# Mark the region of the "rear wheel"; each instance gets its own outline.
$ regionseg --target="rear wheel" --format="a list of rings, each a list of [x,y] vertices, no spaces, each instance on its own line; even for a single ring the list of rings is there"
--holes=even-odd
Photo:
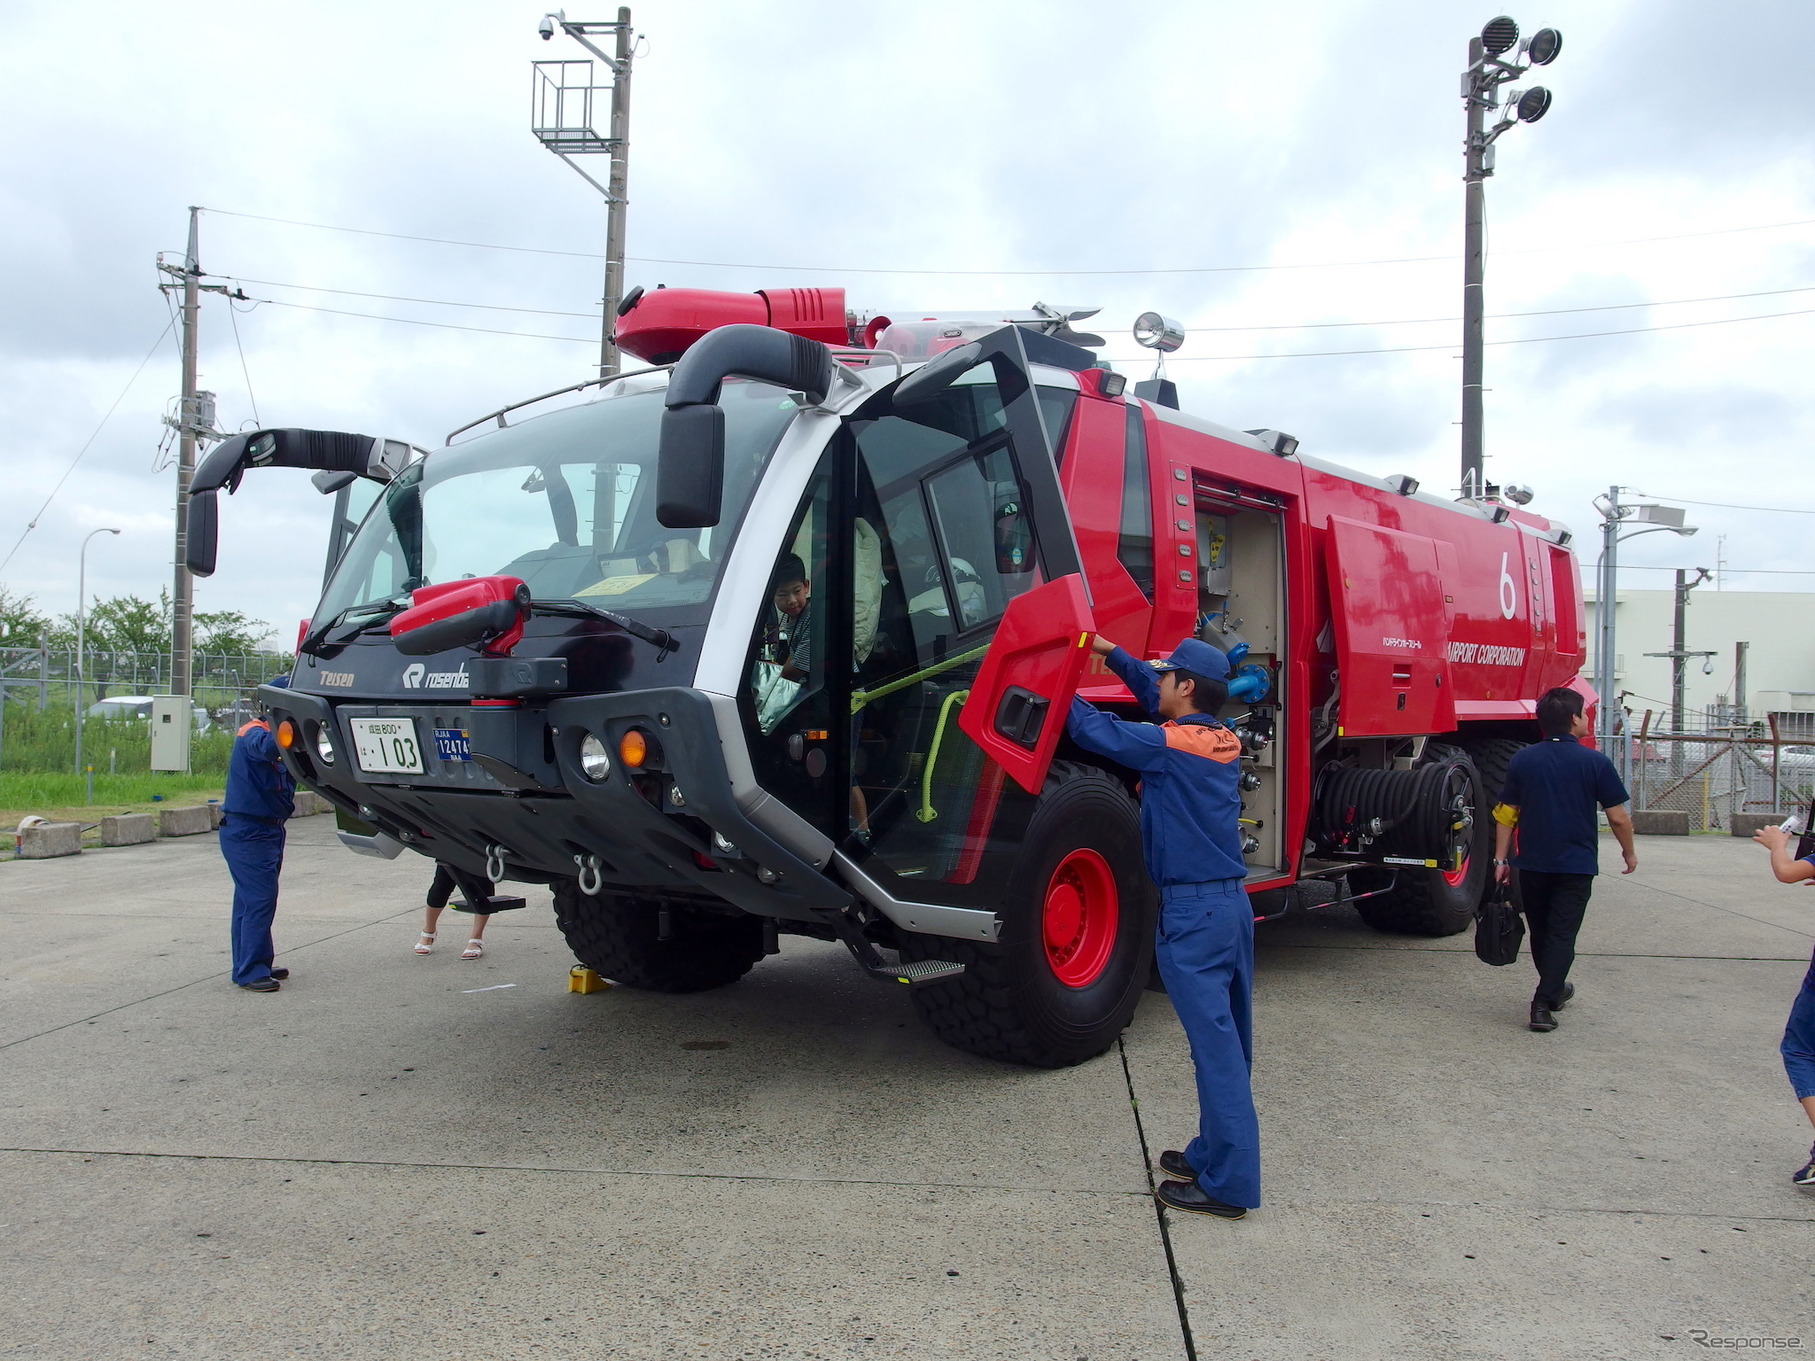
[[[1070,1066],[1105,1052],[1131,1019],[1149,973],[1154,931],[1155,895],[1143,868],[1138,807],[1120,783],[1095,767],[1055,762],[1032,818],[1002,909],[1002,936],[993,946],[913,934],[901,940],[905,959],[950,958],[968,966],[957,978],[915,989],[912,1000],[928,1025],[946,1044],[991,1058],[1046,1068]]]
[[[1481,775],[1466,753],[1455,747],[1432,747],[1428,760],[1449,764],[1453,768],[1439,795],[1447,811],[1451,840],[1444,850],[1452,857],[1457,850],[1463,854],[1458,869],[1405,868],[1353,872],[1352,881],[1364,891],[1375,889],[1392,879],[1393,887],[1386,893],[1362,899],[1354,905],[1365,923],[1379,931],[1433,937],[1454,935],[1470,927],[1489,878],[1492,845],[1488,798]]]
[[[730,916],[680,904],[667,904],[667,939],[663,940],[663,902],[613,892],[586,896],[572,881],[555,886],[554,899],[557,922],[576,958],[602,976],[625,986],[668,993],[696,992],[725,986],[740,979],[763,955],[762,921],[751,915]]]

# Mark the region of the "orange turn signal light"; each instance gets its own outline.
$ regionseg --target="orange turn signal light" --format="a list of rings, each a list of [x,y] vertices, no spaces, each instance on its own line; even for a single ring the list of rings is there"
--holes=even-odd
[[[619,757],[621,764],[627,768],[638,769],[642,767],[648,758],[648,743],[646,737],[640,730],[632,729],[626,732],[620,740]]]
[[[275,739],[280,748],[287,750],[291,749],[296,743],[298,739],[298,733],[294,723],[287,719],[280,722],[276,730]]]

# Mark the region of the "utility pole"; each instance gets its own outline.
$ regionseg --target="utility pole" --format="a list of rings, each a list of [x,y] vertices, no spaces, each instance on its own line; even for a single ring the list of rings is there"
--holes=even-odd
[[[1677,569],[1674,574],[1673,621],[1672,649],[1667,652],[1646,654],[1647,656],[1666,657],[1672,659],[1672,705],[1671,712],[1672,732],[1680,736],[1685,730],[1686,661],[1691,657],[1712,658],[1715,654],[1710,651],[1690,651],[1686,649],[1686,609],[1690,591],[1713,577],[1706,568],[1696,568],[1697,577],[1691,581],[1685,569]],[[1681,743],[1672,743],[1672,776],[1680,774],[1682,764]]]
[[[190,208],[186,253],[181,267],[166,262],[161,252],[156,265],[160,272],[179,282],[159,284],[160,291],[182,290],[181,319],[182,389],[178,417],[164,419],[179,435],[175,508],[175,552],[172,597],[171,694],[187,696],[192,693],[192,663],[193,579],[186,566],[189,494],[201,441],[222,438],[215,426],[214,393],[198,391],[199,301],[200,292],[230,293],[226,285],[201,283],[205,276],[199,265],[199,207]]]
[[[1518,23],[1503,15],[1490,20],[1468,46],[1469,67],[1462,75],[1461,92],[1466,104],[1464,294],[1461,465],[1461,495],[1468,499],[1485,495],[1483,387],[1484,363],[1484,180],[1494,172],[1494,141],[1515,122],[1535,123],[1548,111],[1552,96],[1544,87],[1508,92],[1506,109],[1493,128],[1486,127],[1486,111],[1500,107],[1500,87],[1536,66],[1548,65],[1561,52],[1561,32],[1547,27],[1520,44]],[[1517,44],[1519,50],[1511,62],[1501,58]]]
[[[621,360],[612,333],[624,292],[628,138],[632,63],[636,38],[629,7],[619,7],[615,22],[569,21],[562,10],[545,15],[537,29],[544,40],[551,40],[557,28],[590,52],[611,71],[608,132],[602,137],[591,127],[594,96],[608,88],[593,85],[591,61],[549,61],[533,63],[532,133],[551,151],[555,153],[605,197],[607,222],[600,370],[601,379],[617,374]],[[575,155],[606,154],[610,157],[606,183],[602,185],[573,159]],[[614,55],[609,56],[589,39],[609,32],[615,35]]]
[[[1735,645],[1734,691],[1732,698],[1732,713],[1734,724],[1742,726],[1749,723],[1749,711],[1747,689],[1747,668],[1749,641],[1737,641]]]

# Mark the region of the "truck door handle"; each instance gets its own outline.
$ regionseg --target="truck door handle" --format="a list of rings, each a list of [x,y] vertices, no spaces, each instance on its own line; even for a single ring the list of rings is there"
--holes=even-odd
[[[1017,686],[1010,686],[1005,690],[994,719],[994,728],[998,734],[1030,751],[1036,748],[1050,705],[1049,699]]]

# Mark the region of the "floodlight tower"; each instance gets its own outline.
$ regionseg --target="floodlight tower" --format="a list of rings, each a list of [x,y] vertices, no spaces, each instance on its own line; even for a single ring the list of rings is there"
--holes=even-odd
[[[595,85],[592,60],[533,62],[532,129],[535,136],[604,196],[607,209],[607,238],[600,368],[601,379],[619,371],[619,356],[611,335],[623,293],[629,104],[634,38],[629,7],[619,7],[615,22],[569,21],[562,10],[545,14],[538,27],[539,37],[548,42],[558,29],[603,62],[612,75],[609,85]],[[575,155],[609,155],[607,182],[602,185],[578,164]],[[609,93],[609,130],[603,137],[593,129],[594,97]],[[592,35],[615,34],[615,55],[609,56],[589,39]]]
[[[1549,65],[1560,53],[1563,41],[1559,30],[1545,27],[1521,43],[1517,22],[1505,15],[1493,18],[1469,44],[1469,66],[1460,79],[1467,116],[1465,191],[1466,197],[1461,472],[1461,492],[1464,497],[1481,497],[1485,491],[1483,456],[1484,180],[1494,171],[1494,141],[1516,122],[1535,123],[1548,111],[1553,96],[1543,87],[1508,91],[1503,115],[1490,129],[1486,124],[1486,111],[1500,107],[1500,87],[1536,66]],[[1513,61],[1501,57],[1518,46]]]

